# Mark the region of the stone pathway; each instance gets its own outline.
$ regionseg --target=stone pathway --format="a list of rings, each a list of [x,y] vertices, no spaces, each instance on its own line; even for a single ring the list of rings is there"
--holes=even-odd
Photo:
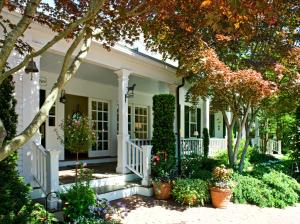
[[[133,196],[112,202],[113,204],[122,202],[129,210],[126,217],[122,219],[122,224],[202,224],[200,223],[207,224],[300,224],[300,204],[294,207],[289,207],[285,209],[267,208],[261,208],[251,205],[232,204],[226,209],[216,209],[209,206],[201,207],[194,207],[192,208],[179,206],[172,201],[161,201],[146,197],[140,196]]]

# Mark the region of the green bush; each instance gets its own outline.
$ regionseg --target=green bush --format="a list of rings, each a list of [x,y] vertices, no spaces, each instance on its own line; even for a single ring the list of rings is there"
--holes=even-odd
[[[256,163],[263,163],[271,161],[278,161],[280,160],[271,155],[267,154],[260,153],[258,150],[253,150],[253,151],[250,156],[249,161],[254,164],[254,163],[258,164]]]
[[[114,221],[110,221],[101,219],[94,217],[87,217],[81,216],[77,218],[74,222],[74,224],[118,224],[119,222]]]
[[[87,170],[81,169],[80,168],[78,181],[68,189],[66,193],[62,195],[65,202],[64,213],[66,217],[72,221],[82,216],[87,217],[91,217],[92,215],[88,207],[96,204],[96,196],[94,190],[90,187],[90,183],[91,173]]]
[[[155,95],[153,98],[153,134],[152,143],[153,147],[152,154],[153,152],[152,166],[153,170],[152,177],[158,179],[169,177],[174,175],[170,173],[175,173],[176,169],[176,163],[175,152],[176,148],[174,131],[175,97],[169,94],[162,94],[160,95]]]
[[[204,205],[204,203],[208,202],[210,198],[208,184],[206,181],[199,179],[177,179],[175,183],[172,190],[172,194],[174,198],[178,203],[190,205]]]
[[[202,156],[196,154],[192,154],[192,155],[185,156],[185,157],[182,161],[182,168],[181,173],[182,177],[187,178],[197,179],[197,178],[201,179],[206,180],[211,178],[211,173],[214,167],[215,167],[221,164],[221,162],[217,160],[210,158],[206,158]]]
[[[30,215],[29,214],[29,219],[27,222],[27,223],[42,224],[53,224],[58,222],[58,221],[53,214],[45,210],[44,206],[40,204],[37,203],[33,205],[32,211]]]
[[[27,208],[25,213],[24,208],[32,207],[29,193],[30,189],[28,185],[26,185],[23,179],[19,174],[16,168],[18,159],[17,154],[18,153],[14,153],[8,157],[0,162],[0,223],[25,223],[31,211]],[[7,135],[4,142],[8,141],[14,137],[16,133],[17,117],[15,110],[16,101],[13,96],[14,92],[14,85],[12,76],[6,78],[0,86],[0,117],[2,121],[7,132]],[[21,212],[22,208],[23,210],[22,215]]]
[[[283,208],[287,206],[293,205],[299,201],[300,193],[300,186],[298,182],[290,177],[282,173],[272,170],[272,171],[265,173],[256,172],[250,173],[254,176],[235,174],[233,179],[236,181],[237,185],[233,192],[233,196],[234,202],[239,203],[246,203],[253,204],[257,205],[261,207],[274,207]]]
[[[207,128],[203,128],[203,145],[204,153],[204,157],[207,158],[209,154],[209,133]]]

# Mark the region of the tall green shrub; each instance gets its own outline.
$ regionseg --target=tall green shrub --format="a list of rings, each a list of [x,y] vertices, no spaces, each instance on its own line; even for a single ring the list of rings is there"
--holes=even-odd
[[[296,118],[294,130],[292,137],[292,142],[291,140],[292,145],[291,150],[291,155],[293,159],[299,162],[300,162],[300,105],[296,110],[295,116]]]
[[[209,133],[207,128],[203,128],[203,145],[204,153],[204,157],[207,158],[209,153]]]
[[[17,154],[15,153],[10,156],[4,160],[0,162],[0,223],[21,223],[20,219],[21,219],[20,211],[24,205],[26,206],[30,204],[29,188],[24,182],[22,178],[19,175],[16,169],[17,159]],[[5,127],[7,131],[7,136],[5,141],[9,141],[16,133],[17,115],[15,109],[16,101],[13,96],[14,92],[14,85],[12,77],[8,77],[0,86],[0,117],[3,122]]]
[[[155,95],[153,98],[153,137],[152,139],[153,151],[152,151],[154,155],[159,155],[165,157],[161,159],[167,160],[168,167],[166,172],[170,172],[175,166],[175,150],[176,146],[175,143],[176,139],[175,138],[174,130],[175,96],[168,94],[163,94],[159,95]],[[152,174],[155,176],[155,173]],[[172,164],[172,166],[169,165]]]

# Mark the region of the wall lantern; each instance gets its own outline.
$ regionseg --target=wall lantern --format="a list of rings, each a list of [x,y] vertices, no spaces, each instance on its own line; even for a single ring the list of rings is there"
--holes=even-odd
[[[59,102],[64,103],[62,104],[66,103],[66,97],[65,90],[62,90],[61,93],[61,95],[59,99]]]
[[[30,73],[31,75],[31,81],[32,79],[33,72],[34,73],[40,72],[39,71],[37,67],[36,64],[33,59],[31,59],[25,68],[25,73],[28,73],[26,74]]]
[[[126,103],[126,98],[132,98],[134,95],[134,91],[136,84],[134,84],[130,87],[127,87],[127,93],[125,95],[125,101]]]
[[[196,137],[200,136],[199,135],[198,131],[194,131],[193,135]]]

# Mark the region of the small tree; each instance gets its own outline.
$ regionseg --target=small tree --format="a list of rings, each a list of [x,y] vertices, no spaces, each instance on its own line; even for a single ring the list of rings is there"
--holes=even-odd
[[[58,137],[67,150],[68,150],[72,153],[76,153],[76,179],[77,181],[78,165],[79,161],[78,159],[79,153],[83,153],[88,151],[92,146],[95,142],[96,138],[95,134],[91,128],[89,122],[88,118],[84,117],[79,117],[77,118],[67,118],[61,125],[61,127],[64,132],[64,136],[62,138],[58,133]]]
[[[158,159],[159,163],[157,163],[152,171],[152,177],[159,177],[163,174],[166,175],[170,175],[175,168],[175,148],[176,150],[174,129],[175,97],[169,94],[162,94],[160,95],[155,95],[153,98],[153,136],[152,140],[153,150],[153,155],[155,155],[156,160]],[[164,164],[163,167],[159,164]],[[155,167],[159,167],[157,170]]]
[[[294,130],[291,141],[292,145],[291,150],[292,151],[291,154],[292,158],[297,161],[300,162],[300,105],[296,110],[296,111],[295,115],[296,119]]]
[[[210,142],[209,137],[209,133],[207,128],[203,128],[203,145],[204,153],[204,157],[207,158],[209,154],[209,140]]]

